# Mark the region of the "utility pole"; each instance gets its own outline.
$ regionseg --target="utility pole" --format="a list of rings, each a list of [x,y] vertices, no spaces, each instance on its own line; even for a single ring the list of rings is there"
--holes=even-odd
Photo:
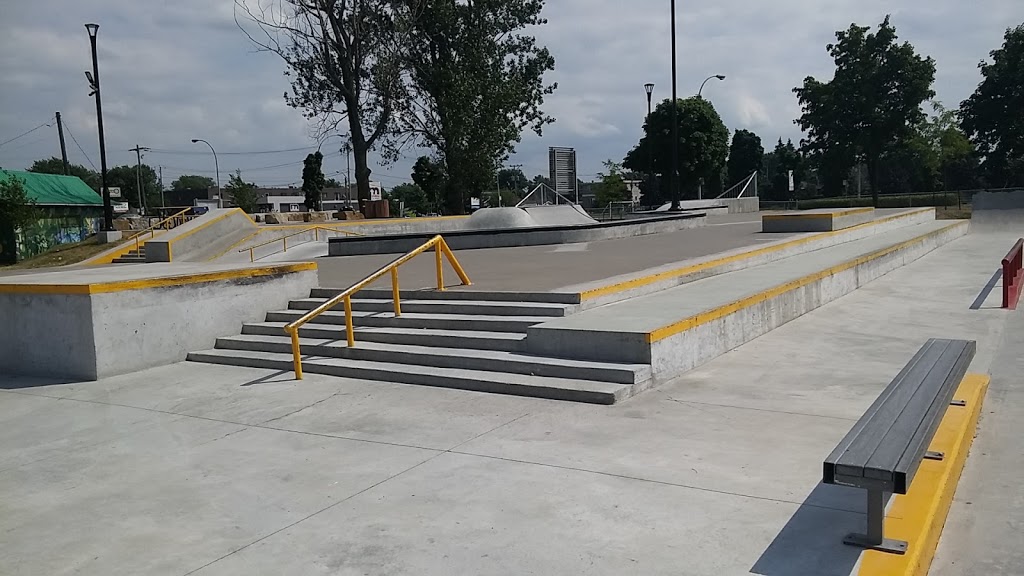
[[[678,157],[679,153],[678,116],[677,71],[676,2],[671,0],[671,35],[672,85],[671,136],[672,140],[671,153],[672,154],[670,187],[671,195],[671,203],[670,210],[677,212],[680,208]]]
[[[97,115],[97,122],[101,170],[100,176],[101,182],[101,192],[104,203],[104,232],[114,232],[113,217],[113,210],[107,182],[107,169],[100,86],[100,79],[98,70],[97,37],[99,25],[92,23],[85,25],[89,34],[90,38],[93,69],[92,73],[86,71],[86,76],[92,91],[90,96],[95,96]]]
[[[166,205],[164,197],[164,188],[162,180],[162,166],[158,166],[158,187],[160,191],[161,203],[161,208],[166,208]]]
[[[63,164],[63,175],[69,175],[69,165],[65,142],[61,113],[58,111],[56,114],[56,122],[57,124]]]
[[[142,152],[151,150],[147,147],[141,147],[137,144],[135,148],[129,150],[137,153],[137,191],[141,215],[145,215],[146,209],[142,187],[141,166],[141,162]]]

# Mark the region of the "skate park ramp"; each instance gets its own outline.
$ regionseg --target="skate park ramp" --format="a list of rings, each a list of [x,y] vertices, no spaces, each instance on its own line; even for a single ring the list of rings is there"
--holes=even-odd
[[[567,204],[553,205],[521,207],[485,208],[477,211],[470,218],[467,228],[473,230],[489,230],[546,227],[579,226],[597,224],[596,220],[591,217],[579,206]]]
[[[1018,190],[991,192],[982,192],[975,194],[972,200],[972,229],[977,232],[1024,232],[1024,189]]]

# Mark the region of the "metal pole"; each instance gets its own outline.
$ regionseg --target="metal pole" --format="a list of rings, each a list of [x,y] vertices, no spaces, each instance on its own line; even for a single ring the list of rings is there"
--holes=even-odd
[[[69,166],[63,130],[62,118],[60,112],[56,112],[56,122],[58,130],[59,140],[61,149],[63,166],[63,175],[69,175]]]
[[[654,191],[653,189],[655,180],[653,162],[654,162],[654,146],[652,134],[647,134],[649,155],[648,162],[648,192],[654,197]],[[648,111],[646,120],[648,129],[650,129],[651,116],[652,112],[652,97],[654,85],[649,83],[645,88],[647,92],[647,107]]]
[[[496,174],[496,181],[498,201],[498,207],[502,207],[501,191],[500,186],[500,167]]]
[[[89,32],[91,47],[93,67],[92,76],[92,87],[96,102],[97,120],[101,167],[101,191],[104,203],[104,231],[114,231],[113,220],[113,209],[107,183],[107,170],[100,85],[100,79],[98,69],[97,42],[98,24],[85,24]]]
[[[215,165],[218,194],[218,207],[223,209],[224,205],[223,197],[225,195],[221,186],[219,171],[219,161],[215,149],[208,141],[201,139],[192,139],[192,143],[203,142],[210,148],[215,160]]]
[[[147,208],[143,191],[141,172],[141,153],[144,151],[149,151],[149,148],[136,145],[136,147],[128,151],[135,151],[137,155],[137,194],[139,202],[140,214],[144,214],[147,212]]]
[[[670,210],[679,210],[679,197],[678,150],[679,146],[678,123],[677,67],[676,30],[676,0],[671,0],[671,27],[672,75],[672,94],[671,129],[672,141],[671,152],[672,156],[670,186],[672,200]]]

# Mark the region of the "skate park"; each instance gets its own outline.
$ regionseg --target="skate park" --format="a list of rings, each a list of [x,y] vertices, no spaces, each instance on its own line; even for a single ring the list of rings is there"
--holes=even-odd
[[[1002,308],[1001,261],[1021,236],[1019,196],[976,197],[973,221],[937,220],[932,208],[819,214],[803,226],[765,233],[770,213],[692,213],[673,229],[572,241],[473,248],[436,244],[397,268],[398,287],[387,265],[411,250],[404,245],[359,255],[331,256],[332,245],[414,235],[420,245],[465,230],[466,218],[404,223],[376,231],[353,224],[224,232],[224,215],[146,240],[145,258],[166,254],[170,262],[86,266],[75,270],[0,277],[0,299],[26,314],[5,337],[4,431],[0,483],[22,497],[4,504],[3,524],[17,528],[5,557],[26,572],[51,572],[69,553],[82,573],[281,574],[300,565],[305,573],[500,573],[805,574],[958,574],[1016,565],[1021,552],[1000,518],[1023,514],[1007,501],[1021,469],[1016,381],[1019,313]],[[884,537],[908,543],[902,554],[845,545],[847,534],[872,531],[865,487],[824,483],[822,466],[910,363],[937,351],[929,339],[966,343],[934,398],[965,402],[935,415],[926,448],[943,459],[916,458],[911,488],[888,499]],[[285,329],[382,270],[380,277],[333,306],[296,327],[303,377],[297,380],[291,338]],[[29,353],[27,338],[53,349],[83,342],[72,363]],[[494,233],[587,226],[591,223],[537,222],[493,227]],[[34,539],[34,530],[59,518],[78,534]],[[275,244],[295,232],[287,253]],[[61,508],[40,505],[60,495]]]

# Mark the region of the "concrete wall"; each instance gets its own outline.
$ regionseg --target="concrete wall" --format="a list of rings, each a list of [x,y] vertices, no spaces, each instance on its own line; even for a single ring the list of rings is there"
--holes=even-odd
[[[147,262],[196,262],[208,260],[256,231],[257,227],[241,209],[215,209],[146,243],[146,254]]]
[[[972,201],[972,227],[980,232],[995,231],[1018,231],[1024,237],[1024,190],[1003,192],[982,192],[974,195]]]
[[[548,329],[542,324],[529,329],[526,343],[528,352],[572,359],[650,364],[655,378],[661,381],[677,376],[727,352],[800,316],[847,294],[889,272],[917,259],[968,232],[969,224],[964,222],[936,232],[897,250],[804,285],[731,312],[666,338],[650,342],[647,332],[618,332],[611,330],[578,330],[563,328]],[[675,320],[666,316],[665,326]]]
[[[8,329],[0,331],[0,372],[38,376],[59,377],[87,381],[183,361],[190,351],[212,348],[217,337],[239,334],[243,322],[263,321],[267,310],[286,308],[290,300],[308,296],[317,283],[317,272],[312,269],[204,282],[187,282],[177,285],[88,294],[0,294],[0,309],[10,310]]]
[[[680,202],[680,207],[685,210],[692,210],[707,209],[721,207],[725,207],[730,214],[741,213],[752,213],[760,211],[759,197],[748,197],[746,198],[718,199],[690,200]]]
[[[627,220],[588,225],[500,230],[458,231],[445,234],[445,239],[452,250],[566,244],[654,234],[701,226],[706,223],[706,216],[702,213],[697,214],[666,216],[641,220]],[[431,238],[432,234],[369,238],[332,238],[329,242],[329,256],[341,256],[375,254],[401,254],[415,249]]]
[[[93,378],[96,372],[95,346],[90,295],[84,294],[52,294],[0,293],[0,316],[3,320],[3,328],[0,332],[0,373],[40,376]]]
[[[766,233],[826,232],[847,229],[871,221],[875,218],[873,208],[859,208],[850,210],[824,211],[813,211],[785,214],[767,214],[762,217],[762,230]]]
[[[801,254],[891,231],[898,228],[915,225],[936,220],[934,208],[912,210],[884,218],[872,224],[806,238],[788,239],[760,246],[752,251],[750,246],[688,261],[685,266],[674,265],[661,267],[645,271],[642,275],[629,275],[602,281],[600,287],[579,286],[583,309],[588,309],[657,292],[716,275],[769,263]]]

